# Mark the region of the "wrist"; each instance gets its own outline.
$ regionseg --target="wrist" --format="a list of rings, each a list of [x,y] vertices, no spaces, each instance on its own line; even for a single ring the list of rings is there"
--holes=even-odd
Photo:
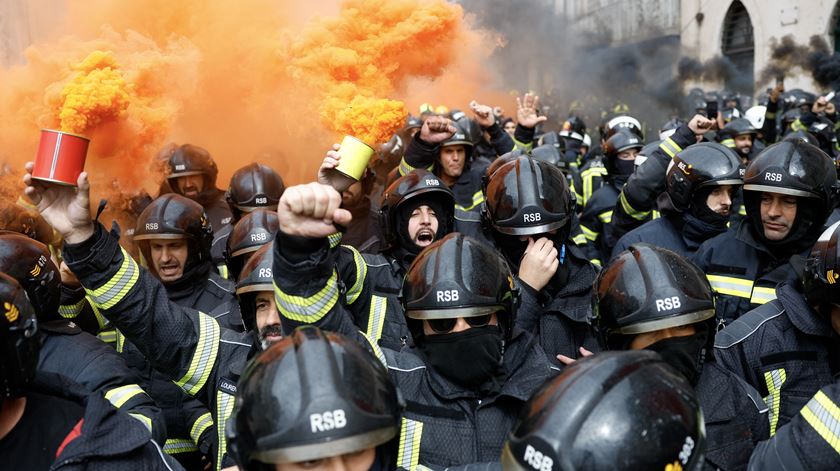
[[[88,223],[87,225],[76,227],[70,232],[63,234],[63,238],[65,243],[72,244],[79,244],[86,241],[92,237],[94,233],[94,226],[92,223]]]

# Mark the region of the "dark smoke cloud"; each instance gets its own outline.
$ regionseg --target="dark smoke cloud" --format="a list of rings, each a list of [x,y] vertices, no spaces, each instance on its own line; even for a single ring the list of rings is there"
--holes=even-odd
[[[787,75],[798,68],[810,74],[816,83],[826,87],[836,88],[840,77],[840,57],[830,49],[823,37],[819,35],[812,36],[807,45],[797,44],[791,35],[786,35],[779,40],[771,39],[771,56],[767,64],[759,75],[756,85],[761,87],[777,77]]]

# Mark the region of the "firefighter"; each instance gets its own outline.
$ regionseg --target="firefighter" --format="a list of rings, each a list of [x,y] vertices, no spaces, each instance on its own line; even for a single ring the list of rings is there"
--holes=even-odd
[[[721,144],[736,151],[745,165],[758,153],[753,151],[755,142],[759,130],[754,127],[750,121],[745,118],[738,118],[732,120],[717,133],[717,137]]]
[[[612,214],[611,221],[613,237],[616,241],[626,233],[642,224],[651,218],[651,211],[655,209],[656,198],[665,190],[665,174],[668,166],[673,157],[687,147],[698,142],[698,138],[713,128],[715,121],[698,114],[693,117],[687,125],[681,126],[669,137],[661,142],[658,149],[652,152],[648,157],[628,179],[626,184],[622,189]]]
[[[40,352],[37,363],[39,371],[61,374],[90,393],[102,395],[116,407],[127,412],[146,426],[157,441],[164,444],[167,434],[163,413],[148,394],[139,377],[131,370],[113,348],[103,343],[90,334],[82,331],[74,321],[65,319],[59,309],[60,276],[58,269],[50,258],[49,248],[39,242],[17,233],[2,231],[0,235],[0,271],[16,280],[26,290],[39,324],[38,338],[41,344]]]
[[[534,395],[508,436],[501,457],[502,469],[506,471],[547,470],[569,471],[632,470],[701,470],[706,445],[703,415],[692,386],[652,351],[606,352],[581,360],[545,385]],[[609,424],[609,432],[605,433],[605,424]]]
[[[744,167],[737,155],[728,148],[716,143],[698,143],[683,150],[674,157],[666,175],[666,192],[659,199],[658,203],[662,216],[646,223],[621,237],[612,251],[613,257],[634,243],[645,242],[674,251],[685,257],[690,257],[703,242],[726,231],[732,210],[733,199],[743,183]]]
[[[617,240],[612,233],[612,214],[622,188],[635,169],[635,158],[644,143],[634,134],[625,130],[620,130],[613,134],[606,142],[604,146],[604,164],[607,171],[605,178],[606,184],[592,194],[591,198],[587,202],[580,217],[580,227],[586,239],[584,249],[591,262],[599,266],[608,261],[612,248]]]
[[[220,228],[214,227],[214,236],[211,246],[211,253],[214,263],[222,277],[236,281],[236,274],[230,276],[225,261],[224,251],[234,225],[246,215],[258,209],[267,208],[273,210],[276,206],[280,196],[285,188],[282,178],[273,169],[266,165],[257,163],[252,163],[239,169],[232,175],[229,186],[225,194],[225,199],[231,211],[232,216],[229,223]]]
[[[795,279],[795,273],[789,262],[791,256],[808,252],[823,230],[825,222],[836,202],[837,180],[834,163],[827,155],[816,147],[801,141],[784,141],[768,147],[747,166],[743,189],[747,216],[739,223],[730,227],[726,232],[703,243],[692,259],[706,274],[715,292],[718,322],[723,326],[736,319],[744,313],[775,298],[775,286],[781,282]]]
[[[274,300],[272,269],[272,242],[260,247],[245,264],[242,270],[236,286],[237,297],[242,320],[246,331],[250,333],[260,347],[264,350],[271,344],[280,340],[282,336],[279,313]]]
[[[225,200],[225,193],[216,187],[216,182],[218,171],[216,164],[206,149],[190,144],[185,144],[173,148],[167,162],[168,164],[167,183],[174,193],[184,196],[197,202],[203,207],[214,231],[219,231],[226,225],[231,223],[233,217],[230,208]]]
[[[5,274],[0,274],[0,298],[3,304],[4,315],[0,317],[0,414],[0,459],[6,469],[34,470],[49,469],[177,470],[183,468],[163,454],[145,426],[121,410],[115,408],[100,394],[84,390],[61,375],[40,370],[37,366],[42,339],[35,313],[25,291],[15,279]]]
[[[562,364],[559,356],[577,358],[582,347],[590,351],[599,351],[597,342],[591,334],[588,323],[591,313],[591,289],[597,270],[569,238],[574,216],[573,199],[562,172],[552,165],[522,155],[502,164],[490,177],[487,186],[487,200],[483,217],[492,239],[509,264],[517,273],[524,309],[517,319],[517,324],[537,337],[542,347],[558,367]]]
[[[449,235],[427,247],[412,263],[402,287],[402,303],[414,343],[397,350],[381,347],[358,331],[339,298],[336,270],[326,237],[335,230],[334,223],[345,224],[350,214],[339,208],[340,195],[331,187],[314,183],[289,188],[282,198],[278,211],[280,231],[275,242],[273,274],[284,333],[300,325],[312,324],[356,338],[365,343],[387,364],[393,380],[407,401],[396,466],[412,470],[419,464],[444,467],[494,460],[499,456],[506,431],[526,400],[552,373],[545,355],[528,333],[514,326],[518,294],[510,271],[501,255],[482,243],[457,233]]]
[[[352,340],[337,334],[323,332],[313,326],[299,328],[286,340],[274,344],[255,358],[241,378],[228,437],[232,452],[242,471],[254,471],[266,469],[337,469],[360,471],[392,469],[399,439],[401,402],[387,370],[376,357]]]
[[[621,253],[600,273],[595,286],[597,315],[594,323],[606,347],[611,350],[654,350],[693,386],[703,412],[707,435],[706,466],[710,469],[734,469],[745,466],[755,443],[769,437],[766,407],[759,393],[745,382],[719,365],[712,354],[715,331],[715,317],[713,297],[709,283],[698,268],[674,252],[645,244],[638,244]]]
[[[820,388],[831,384],[840,372],[840,353],[838,333],[840,325],[840,294],[835,286],[835,270],[840,269],[840,260],[836,249],[840,233],[840,223],[835,223],[822,234],[804,261],[797,256],[793,265],[798,274],[798,280],[782,284],[776,288],[776,299],[764,304],[741,316],[719,333],[715,343],[715,355],[721,364],[767,396],[771,433],[792,419]]]

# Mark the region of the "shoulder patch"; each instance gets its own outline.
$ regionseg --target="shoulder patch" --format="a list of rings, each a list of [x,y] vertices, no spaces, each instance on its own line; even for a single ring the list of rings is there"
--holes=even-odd
[[[236,395],[237,391],[236,383],[231,380],[227,378],[221,378],[219,385],[219,389],[232,395]]]

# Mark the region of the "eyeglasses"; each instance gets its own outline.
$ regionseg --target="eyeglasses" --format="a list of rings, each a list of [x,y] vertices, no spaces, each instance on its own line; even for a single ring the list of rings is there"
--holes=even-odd
[[[427,321],[431,329],[436,333],[441,334],[451,332],[454,328],[459,318],[447,318],[445,319],[428,319]],[[482,327],[489,324],[493,314],[481,315],[483,316],[465,317],[464,320],[472,327]]]

